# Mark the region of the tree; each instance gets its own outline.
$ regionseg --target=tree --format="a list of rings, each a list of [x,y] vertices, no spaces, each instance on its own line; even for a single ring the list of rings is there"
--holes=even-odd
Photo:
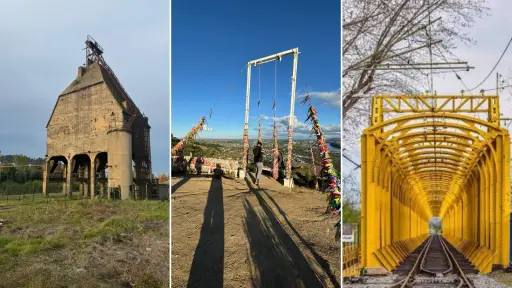
[[[159,183],[162,183],[168,181],[169,179],[168,175],[164,173],[162,173],[158,175],[158,179]]]
[[[171,147],[173,147],[178,143],[180,142],[180,139],[173,136],[173,134],[171,134]]]
[[[360,210],[360,184],[353,173],[343,176],[343,207],[342,209],[343,213],[342,218],[344,223],[357,223],[359,219],[361,211]]]
[[[450,61],[457,59],[453,52],[457,42],[468,45],[475,43],[463,30],[472,26],[476,19],[488,14],[487,0],[468,1],[464,0],[343,0],[343,42],[342,48],[343,70],[343,115],[344,127],[359,128],[365,123],[360,120],[368,118],[360,116],[369,114],[369,99],[361,96],[370,93],[408,93],[432,90],[427,86],[429,70],[416,70],[412,65],[422,63]],[[410,69],[404,70],[381,71],[376,68],[381,64],[399,64]]]
[[[475,43],[463,30],[471,26],[477,19],[488,14],[487,0],[467,1],[462,0],[343,0],[343,95],[344,147],[357,146],[360,133],[368,123],[370,111],[368,93],[416,93],[431,89],[427,85],[429,70],[416,70],[409,66],[404,66],[412,69],[387,71],[377,70],[378,65],[387,64],[401,64],[405,65],[430,62],[429,43],[437,43],[432,45],[432,60],[437,62],[452,61],[456,57],[453,52],[456,47],[455,43],[470,44]]]
[[[28,164],[29,160],[29,158],[23,155],[13,155],[13,163],[17,166],[23,166]]]

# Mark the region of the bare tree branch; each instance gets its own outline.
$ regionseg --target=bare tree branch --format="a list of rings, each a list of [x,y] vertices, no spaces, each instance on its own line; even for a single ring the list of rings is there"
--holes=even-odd
[[[480,18],[489,15],[488,0],[343,0],[343,46],[342,50],[343,64],[343,93],[342,100],[344,129],[343,134],[344,147],[353,145],[358,147],[360,134],[368,124],[370,109],[369,98],[361,97],[361,95],[384,93],[420,93],[428,90],[428,77],[431,71],[413,68],[416,63],[430,63],[429,48],[436,48],[432,50],[432,62],[461,61],[455,55],[456,44],[469,45],[474,44],[474,40],[467,34],[469,28]],[[386,64],[401,64],[410,69],[388,71],[376,69]]]
[[[430,42],[431,38],[441,41],[436,43],[439,48],[451,55],[457,41],[466,44],[471,44],[473,40],[462,31],[470,26],[479,18],[488,13],[487,0],[478,0],[474,1],[458,0],[346,0],[343,4],[343,73],[344,84],[343,99],[344,120],[351,115],[350,111],[361,98],[353,97],[360,94],[386,92],[377,90],[376,87],[387,87],[391,83],[401,82],[401,87],[409,91],[414,91],[426,81],[425,73],[413,69],[405,73],[385,73],[374,69],[378,66],[387,63],[411,63],[423,60],[427,62],[428,56],[427,49],[435,43]],[[439,54],[432,54],[436,61],[444,61]],[[431,29],[431,35],[422,32]],[[375,82],[389,83],[384,85]]]

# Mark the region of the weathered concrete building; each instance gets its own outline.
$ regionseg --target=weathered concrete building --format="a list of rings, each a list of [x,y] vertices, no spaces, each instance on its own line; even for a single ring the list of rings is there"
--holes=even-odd
[[[124,199],[133,198],[140,198],[147,186],[152,181],[150,142],[150,128],[147,118],[140,112],[102,56],[104,50],[89,36],[86,45],[86,64],[79,67],[76,78],[59,96],[47,125],[47,142],[46,163],[44,173],[43,193],[46,193],[47,181],[63,181],[63,193],[71,194],[72,183],[76,181],[80,184],[80,192],[93,198],[97,195]],[[59,164],[64,165],[64,172],[60,175],[54,174]]]

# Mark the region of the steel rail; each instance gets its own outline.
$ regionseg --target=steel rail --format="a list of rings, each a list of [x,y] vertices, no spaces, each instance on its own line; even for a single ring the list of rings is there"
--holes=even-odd
[[[448,260],[449,268],[441,273],[443,276],[453,270],[453,265],[447,252],[447,251],[444,246],[442,241],[440,240],[439,240],[442,248],[447,260]],[[438,275],[438,272],[435,272],[425,268],[425,263],[427,258],[426,255],[428,255],[428,251],[429,253],[428,249],[421,263],[420,270],[431,275],[436,276]],[[432,234],[432,240],[435,236],[433,235]],[[430,247],[429,245],[429,249],[430,251]],[[440,237],[441,236],[437,236],[438,237]]]
[[[418,258],[415,262],[411,270],[405,278],[394,285],[391,287],[396,287],[405,288],[413,277],[417,272],[417,268],[420,263],[420,261],[424,256],[428,250],[432,241],[432,237],[430,237],[427,243],[418,256]]]
[[[461,281],[459,285],[457,287],[459,288],[464,286],[465,285],[469,288],[474,288],[474,287],[471,283],[455,258],[453,254],[449,249],[443,238],[444,237],[440,237],[441,244],[449,256],[449,260],[453,262],[457,268]]]

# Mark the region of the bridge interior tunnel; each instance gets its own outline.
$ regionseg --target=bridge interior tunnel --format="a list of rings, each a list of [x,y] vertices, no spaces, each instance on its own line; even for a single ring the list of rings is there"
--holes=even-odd
[[[364,131],[361,141],[362,149],[361,217],[362,241],[362,267],[371,268],[382,267],[390,271],[397,267],[409,254],[429,236],[431,217],[441,218],[443,236],[465,256],[481,273],[488,273],[496,265],[503,267],[509,266],[510,235],[510,141],[508,131],[499,126],[499,121],[487,121],[468,115],[440,112],[425,112],[404,115],[387,120],[373,118],[373,125]]]

